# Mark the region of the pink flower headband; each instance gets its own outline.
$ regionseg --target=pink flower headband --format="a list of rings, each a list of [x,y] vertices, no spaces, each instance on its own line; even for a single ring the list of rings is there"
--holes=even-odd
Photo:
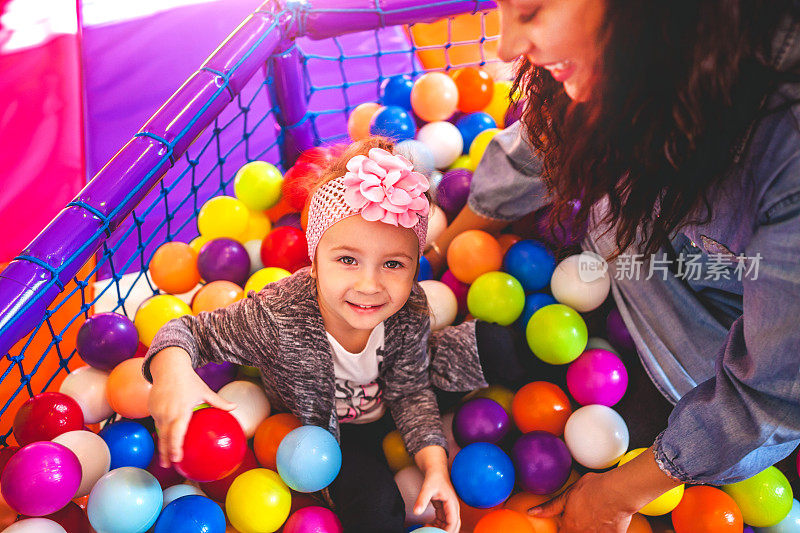
[[[310,201],[306,233],[309,257],[313,261],[316,248],[323,233],[334,224],[345,218],[359,214],[367,221],[377,221],[413,229],[418,238],[421,256],[425,243],[428,220],[429,203],[424,193],[429,189],[429,182],[423,174],[413,171],[412,162],[400,155],[393,155],[380,148],[371,148],[367,156],[357,155],[350,159],[346,165],[347,171],[345,175],[327,182],[315,192]]]

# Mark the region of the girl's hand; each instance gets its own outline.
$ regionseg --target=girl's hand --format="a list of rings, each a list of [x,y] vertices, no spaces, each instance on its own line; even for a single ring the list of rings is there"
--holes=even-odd
[[[414,513],[418,515],[423,513],[430,502],[435,509],[436,517],[431,525],[443,529],[449,533],[458,533],[461,528],[458,499],[450,481],[446,465],[444,469],[430,469],[426,472],[420,493],[414,507]]]

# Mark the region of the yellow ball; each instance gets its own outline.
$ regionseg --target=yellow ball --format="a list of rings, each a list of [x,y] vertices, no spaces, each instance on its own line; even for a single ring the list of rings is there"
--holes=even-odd
[[[245,294],[248,294],[252,290],[257,292],[263,289],[268,284],[291,275],[290,271],[277,267],[267,267],[259,270],[250,276],[244,287]]]
[[[186,315],[192,315],[191,308],[184,302],[178,298],[172,295],[156,295],[144,301],[137,310],[134,319],[134,324],[137,330],[140,340],[144,345],[149,346],[158,330],[170,320]]]
[[[227,196],[218,196],[208,200],[200,209],[197,219],[197,223],[200,234],[211,239],[224,237],[234,239],[238,239],[248,226],[250,214],[249,210],[244,203],[235,198]]]
[[[475,166],[470,158],[467,154],[459,156],[447,169],[450,170],[460,168],[466,169],[471,171],[475,171]]]
[[[510,104],[510,92],[512,85],[512,81],[503,80],[499,81],[495,81],[492,98],[487,106],[482,111],[487,113],[494,119],[496,124],[499,128],[503,128],[505,120],[505,115]]]
[[[272,227],[271,222],[264,211],[250,211],[247,228],[237,239],[237,240],[243,244],[252,240],[263,240],[266,235],[271,231]]]
[[[669,490],[640,509],[639,513],[649,516],[658,516],[666,514],[672,511],[680,502],[684,493],[684,484]],[[626,453],[619,461],[620,466],[628,462],[646,450],[646,448],[637,448]]]
[[[236,477],[228,490],[225,502],[225,509],[229,520],[232,526],[242,533],[267,533],[277,531],[288,518],[291,505],[291,496],[289,488],[275,471],[262,468],[257,468],[245,472]]]
[[[189,246],[193,249],[198,253],[204,244],[206,244],[211,238],[203,235],[199,235],[199,236],[190,241]]]
[[[283,177],[278,169],[269,163],[262,161],[252,161],[242,166],[238,171],[234,179],[234,189],[236,197],[242,201],[249,209],[257,211],[267,210],[277,204],[281,197],[283,181]]]
[[[476,136],[471,145],[469,151],[469,155],[470,159],[476,167],[479,163],[489,143],[494,136],[498,134],[501,130],[497,128],[491,128],[481,132]]]
[[[400,434],[398,430],[394,430],[385,436],[382,443],[383,450],[387,460],[388,465],[393,472],[397,472],[408,466],[414,466],[414,462],[407,450]]]
[[[511,409],[513,400],[515,393],[512,391],[500,385],[489,385],[491,386],[479,390],[474,393],[473,397],[480,398],[485,398],[493,400],[502,406],[511,417]]]

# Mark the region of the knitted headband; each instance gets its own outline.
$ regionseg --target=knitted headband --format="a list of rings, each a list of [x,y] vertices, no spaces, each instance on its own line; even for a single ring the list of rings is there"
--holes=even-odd
[[[420,256],[425,244],[428,221],[429,202],[424,194],[429,188],[429,182],[423,174],[413,171],[413,164],[403,156],[391,154],[380,148],[371,148],[368,156],[356,155],[347,162],[345,174],[326,183],[315,192],[310,200],[306,233],[309,257],[313,261],[316,248],[323,233],[334,224],[348,217],[360,214],[366,221],[377,221],[412,229],[418,237]]]

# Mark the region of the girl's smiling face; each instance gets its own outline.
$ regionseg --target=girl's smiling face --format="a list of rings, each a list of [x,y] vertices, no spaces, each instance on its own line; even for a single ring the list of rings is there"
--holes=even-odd
[[[511,61],[520,56],[525,56],[534,64],[548,70],[556,81],[563,83],[565,91],[572,100],[583,101],[589,97],[598,66],[601,49],[599,36],[605,13],[605,0],[497,0],[501,16],[501,32],[498,56],[504,61]]]

